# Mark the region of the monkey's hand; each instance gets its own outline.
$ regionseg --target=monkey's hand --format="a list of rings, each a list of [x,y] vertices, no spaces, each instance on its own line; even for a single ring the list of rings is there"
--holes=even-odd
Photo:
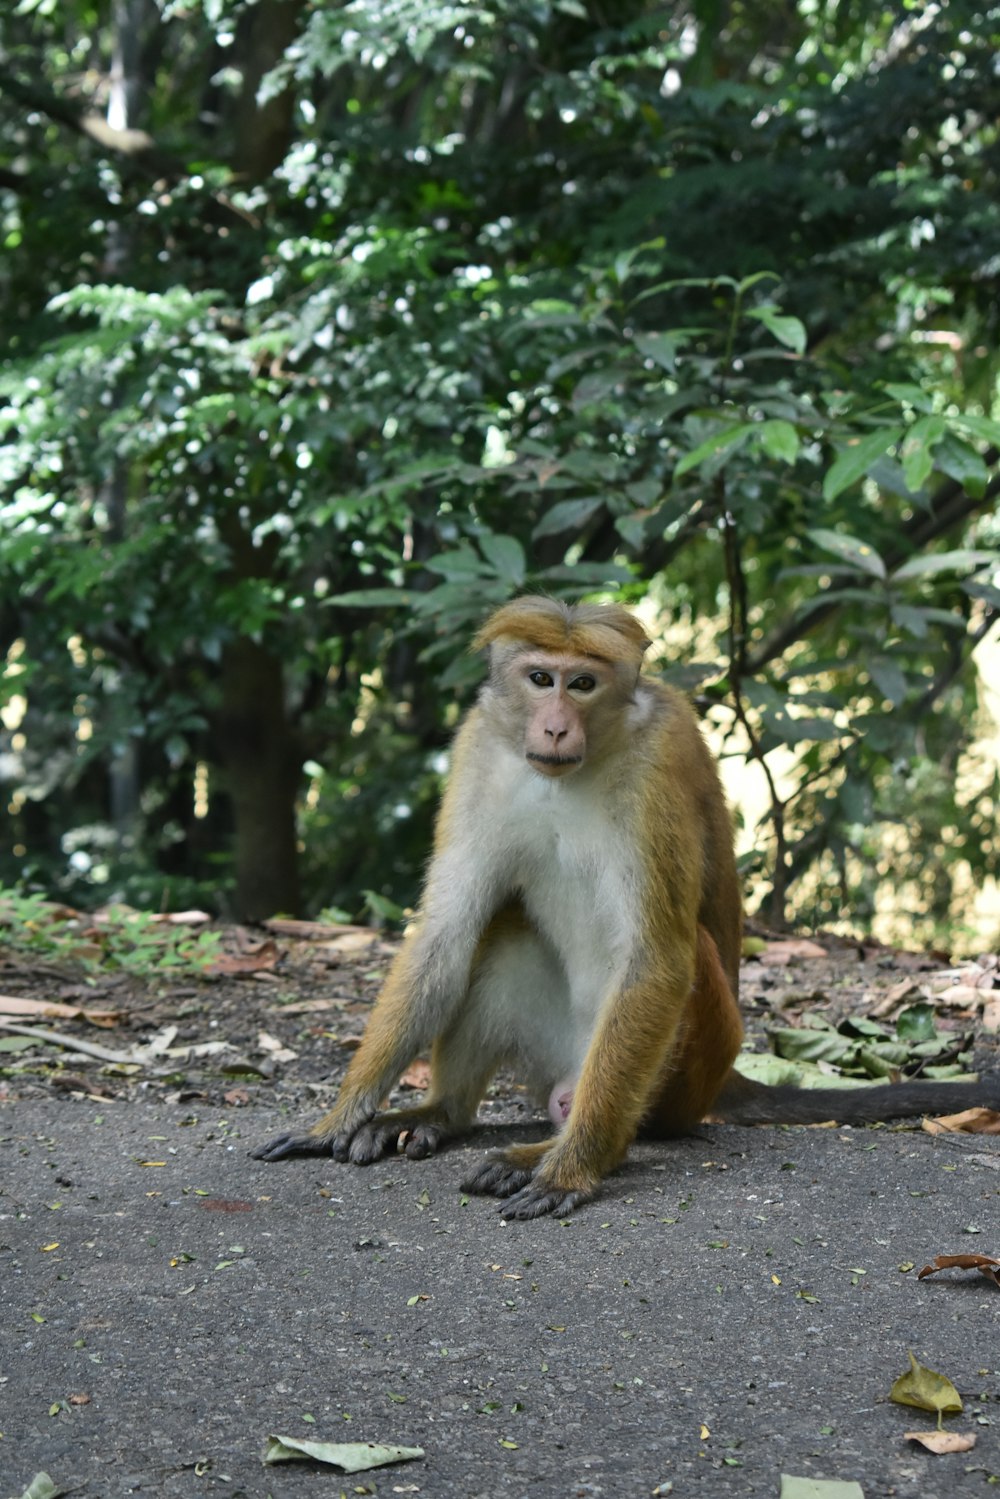
[[[508,1219],[530,1219],[551,1213],[558,1215],[570,1212],[596,1194],[596,1183],[563,1181],[557,1167],[552,1140],[487,1155],[463,1181],[463,1190],[478,1194],[491,1195],[504,1199],[499,1211]]]
[[[287,1132],[276,1136],[262,1146],[250,1151],[251,1158],[270,1162],[298,1156],[328,1154],[329,1146],[312,1133],[299,1133]]]
[[[287,1133],[276,1137],[265,1145],[251,1152],[253,1158],[268,1161],[275,1161],[299,1155],[330,1155],[337,1161],[363,1165],[370,1164],[389,1154],[400,1153],[411,1159],[420,1159],[434,1153],[453,1128],[444,1113],[431,1106],[419,1105],[409,1109],[391,1110],[376,1114],[351,1129],[328,1116],[306,1134]]]

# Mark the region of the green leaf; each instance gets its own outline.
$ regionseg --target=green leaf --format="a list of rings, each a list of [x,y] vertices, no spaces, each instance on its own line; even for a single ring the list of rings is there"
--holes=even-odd
[[[346,1472],[359,1472],[394,1463],[412,1460],[424,1456],[423,1448],[382,1445],[371,1443],[349,1443],[304,1441],[287,1436],[269,1435],[262,1461],[267,1464],[310,1459],[338,1467]]]
[[[682,457],[675,466],[674,475],[678,478],[711,457],[720,457],[724,454],[735,450],[744,443],[757,427],[757,423],[741,423],[735,426],[725,426]]]
[[[982,440],[995,447],[1000,447],[1000,421],[964,413],[951,419],[953,426],[963,428]]]
[[[676,371],[678,353],[689,336],[686,330],[679,330],[672,332],[646,333],[637,334],[634,339],[635,346],[643,357],[650,359],[671,375]]]
[[[929,414],[933,411],[932,398],[920,386],[904,383],[887,383],[884,387],[887,393],[901,404],[910,406],[917,411]]]
[[[854,1057],[857,1049],[856,1042],[840,1034],[832,1028],[814,1029],[783,1027],[769,1028],[768,1034],[778,1056],[790,1061],[839,1064]]]
[[[899,707],[907,696],[907,678],[895,661],[884,657],[868,660],[869,675],[883,697],[887,698],[894,706]]]
[[[941,1415],[961,1413],[963,1407],[961,1397],[953,1384],[944,1376],[920,1364],[910,1350],[910,1370],[897,1378],[892,1385],[889,1397],[892,1401],[938,1414],[940,1420]]]
[[[440,574],[450,582],[468,584],[491,575],[492,571],[471,548],[467,543],[463,542],[452,550],[437,554],[426,563],[429,570]]]
[[[947,433],[935,450],[935,468],[960,484],[972,498],[982,498],[989,479],[989,471],[983,459],[979,453],[952,433]]]
[[[794,463],[798,456],[801,444],[797,429],[791,422],[779,419],[771,419],[759,425],[757,432],[757,438],[766,456],[788,463]]]
[[[823,498],[829,502],[864,477],[872,466],[890,450],[902,435],[903,428],[899,426],[885,426],[846,446],[838,455],[825,476],[823,487]]]
[[[937,414],[919,418],[908,430],[902,444],[901,457],[905,481],[911,491],[921,490],[934,468],[934,450],[947,431],[945,419]]]
[[[865,1499],[864,1492],[860,1484],[854,1481],[819,1479],[782,1474],[779,1499]]]
[[[580,529],[604,506],[603,498],[584,498],[560,501],[545,512],[534,528],[532,535],[536,538],[549,535],[557,535],[567,531]]]
[[[897,1035],[903,1040],[918,1043],[936,1040],[939,1036],[934,1023],[935,1013],[931,1004],[921,1003],[912,1005],[901,1011],[896,1020]]]
[[[484,557],[495,569],[498,575],[515,588],[523,587],[526,574],[526,561],[523,547],[514,537],[489,532],[480,535],[477,539],[479,547]]]
[[[327,603],[341,607],[374,608],[409,607],[412,601],[412,593],[404,589],[388,587],[375,588],[350,591],[329,597]]]
[[[35,1477],[24,1492],[20,1499],[57,1499],[68,1492],[66,1488],[61,1485],[56,1485],[46,1471],[40,1471]]]
[[[960,549],[940,553],[914,557],[896,569],[892,576],[895,581],[931,576],[950,571],[966,572],[997,561],[997,554],[989,551],[966,549]]]
[[[761,322],[779,343],[799,354],[804,354],[807,343],[806,327],[798,318],[780,313],[774,304],[766,304],[760,307],[749,310],[747,315]]]
[[[842,533],[820,528],[807,530],[807,535],[820,547],[836,555],[843,561],[855,568],[879,579],[886,578],[886,568],[880,556],[869,544],[859,539]]]

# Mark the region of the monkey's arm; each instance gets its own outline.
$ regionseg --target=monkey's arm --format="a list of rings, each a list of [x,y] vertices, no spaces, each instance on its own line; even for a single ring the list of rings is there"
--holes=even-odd
[[[460,993],[463,982],[461,953],[452,952],[448,963],[435,956],[435,944],[422,932],[409,937],[394,962],[370,1018],[361,1045],[352,1060],[334,1107],[308,1131],[283,1133],[250,1153],[256,1160],[275,1161],[298,1155],[331,1154],[336,1160],[366,1163],[383,1154],[390,1141],[388,1131],[375,1138],[373,1121],[380,1105],[410,1061],[434,1037],[433,1012],[445,1007],[446,997]],[[404,1126],[401,1122],[392,1137],[393,1145]]]
[[[443,1033],[467,996],[473,957],[482,933],[499,900],[502,883],[497,860],[480,847],[474,856],[459,842],[441,847],[429,871],[422,918],[416,931],[406,938],[376,1003],[361,1044],[350,1065],[334,1107],[308,1131],[283,1133],[251,1153],[255,1159],[274,1161],[297,1155],[331,1154],[336,1160],[367,1164],[383,1155],[405,1132],[411,1135],[405,1148],[412,1157],[427,1154],[460,1123],[442,1101],[433,1099],[413,1110],[378,1113],[380,1106],[411,1059]]]

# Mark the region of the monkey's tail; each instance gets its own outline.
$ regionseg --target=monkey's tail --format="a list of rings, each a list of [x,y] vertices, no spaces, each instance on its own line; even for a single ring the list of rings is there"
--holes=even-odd
[[[925,1114],[946,1114],[977,1106],[1000,1110],[1000,1074],[988,1074],[977,1081],[959,1082],[914,1081],[853,1087],[817,1089],[758,1083],[731,1069],[711,1110],[711,1119],[734,1124],[803,1124],[836,1121],[843,1124],[866,1123]]]

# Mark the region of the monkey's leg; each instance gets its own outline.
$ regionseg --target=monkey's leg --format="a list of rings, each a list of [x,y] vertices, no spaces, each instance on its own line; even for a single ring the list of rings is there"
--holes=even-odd
[[[496,1158],[502,1169],[494,1182],[481,1188],[502,1196],[514,1189],[501,1209],[505,1217],[527,1219],[550,1213],[567,1213],[594,1195],[602,1178],[620,1163],[637,1132],[676,1043],[679,1023],[692,988],[695,952],[680,956],[672,971],[653,972],[609,998],[602,1010],[575,1090],[567,1125],[549,1144],[529,1181],[519,1185],[531,1164],[510,1151]]]
[[[710,1112],[740,1050],[744,1030],[737,1002],[713,939],[706,929],[699,925],[695,981],[679,1030],[677,1048],[670,1056],[654,1098],[641,1126],[643,1135],[669,1139],[687,1134]]]

